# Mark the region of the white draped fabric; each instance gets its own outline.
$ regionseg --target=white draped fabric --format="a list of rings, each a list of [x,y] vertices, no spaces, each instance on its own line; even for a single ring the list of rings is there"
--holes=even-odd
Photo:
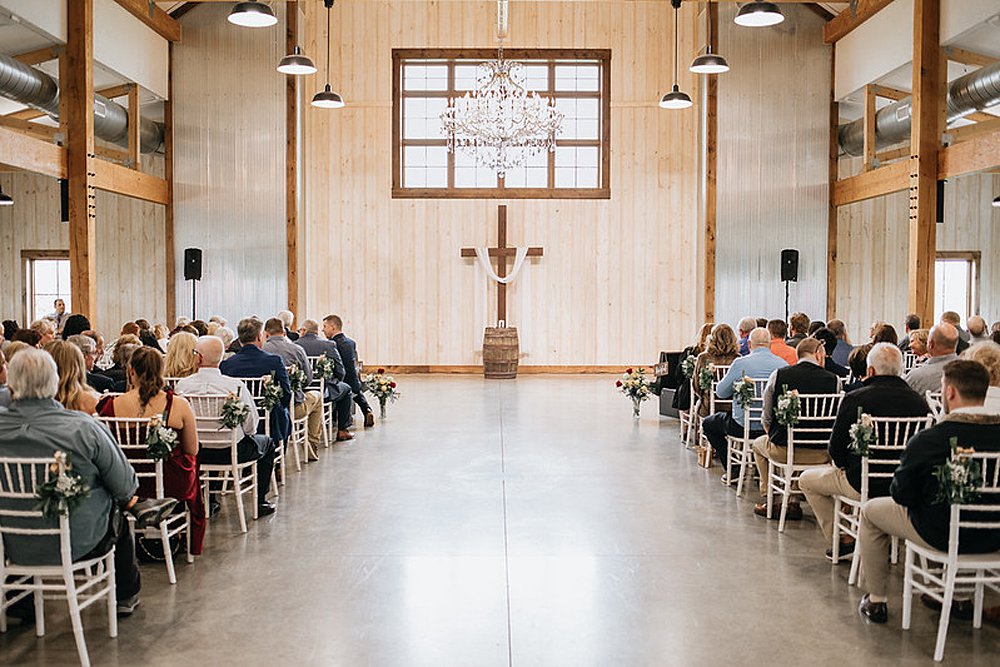
[[[487,247],[476,247],[475,250],[478,261],[484,273],[481,288],[482,317],[483,327],[488,326],[489,319],[488,310],[488,287],[490,279],[498,283],[509,284],[515,279],[523,265],[528,253],[528,247],[516,247],[514,264],[510,273],[503,278],[498,275],[491,264]]]

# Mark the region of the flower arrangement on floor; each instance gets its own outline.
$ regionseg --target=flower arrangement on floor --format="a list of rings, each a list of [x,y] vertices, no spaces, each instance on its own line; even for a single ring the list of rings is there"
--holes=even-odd
[[[744,375],[742,378],[738,379],[733,382],[733,398],[736,403],[740,405],[742,409],[747,410],[752,403],[755,397],[754,381],[749,377]]]
[[[874,423],[870,415],[863,413],[863,409],[859,406],[858,411],[858,420],[849,428],[850,444],[850,449],[859,455],[865,457],[869,456],[870,448],[874,443],[876,438]]]
[[[372,395],[379,401],[380,409],[380,417],[385,420],[386,414],[386,406],[387,402],[394,402],[400,397],[400,393],[397,389],[397,385],[392,376],[387,375],[384,368],[379,368],[376,372],[364,375],[362,379],[364,390]]]
[[[39,501],[35,508],[41,511],[44,517],[51,519],[70,514],[79,505],[82,500],[90,495],[91,489],[82,479],[78,473],[73,472],[69,454],[58,450],[53,456],[53,463],[49,464],[49,471],[53,476],[36,488],[36,497]]]
[[[162,420],[160,416],[154,416],[149,421],[146,433],[146,446],[148,458],[155,461],[160,460],[164,460],[168,458],[176,446],[178,437],[176,431],[168,427]]]
[[[704,392],[709,391],[715,379],[715,368],[714,364],[708,363],[699,370],[697,381],[698,387]]]
[[[241,401],[238,395],[234,392],[230,392],[227,396],[222,406],[220,414],[220,430],[227,429],[235,429],[241,426],[245,421],[249,413],[249,407]]]
[[[774,409],[774,416],[778,423],[784,426],[791,426],[797,424],[799,421],[801,406],[798,390],[789,390],[787,385],[783,385],[782,392],[776,402]]]
[[[685,378],[690,380],[693,375],[696,362],[696,357],[693,355],[688,355],[681,363],[681,371]]]
[[[276,380],[275,373],[272,372],[269,379],[264,379],[261,401],[261,406],[265,411],[269,412],[279,406],[284,397],[284,391]]]
[[[318,357],[313,368],[314,375],[318,376],[328,381],[337,381],[335,365],[331,359],[325,355]]]
[[[304,391],[307,385],[307,377],[305,371],[300,368],[297,364],[292,364],[288,369],[289,380],[291,389],[293,393]]]
[[[947,461],[935,467],[933,474],[938,484],[938,491],[933,501],[936,504],[946,504],[950,505],[970,503],[978,498],[979,494],[978,489],[983,483],[982,471],[979,462],[968,457],[976,451],[970,448],[963,448],[958,446],[957,437],[951,437],[950,442],[951,456]]]
[[[643,368],[634,369],[629,367],[616,382],[615,386],[620,390],[622,394],[630,398],[633,404],[633,418],[638,419],[640,415],[640,403],[650,397],[650,383],[646,376]]]

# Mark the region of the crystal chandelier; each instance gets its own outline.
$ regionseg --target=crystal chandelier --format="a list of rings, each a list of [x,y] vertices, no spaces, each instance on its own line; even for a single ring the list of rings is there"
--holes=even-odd
[[[503,59],[503,44],[507,34],[507,0],[497,0],[498,58],[478,66],[476,89],[461,97],[449,99],[448,108],[440,115],[443,131],[448,139],[448,150],[453,153],[459,148],[472,157],[477,165],[490,167],[502,178],[508,170],[524,163],[528,158],[545,150],[554,152],[556,135],[560,132],[564,114],[556,109],[554,100],[542,98],[526,89],[526,79],[523,64]]]

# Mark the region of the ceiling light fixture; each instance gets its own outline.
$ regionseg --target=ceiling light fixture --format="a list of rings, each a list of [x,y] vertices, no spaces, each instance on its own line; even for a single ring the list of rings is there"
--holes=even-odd
[[[670,0],[674,10],[674,83],[671,91],[663,95],[659,103],[659,107],[667,109],[684,109],[692,106],[693,103],[689,95],[679,90],[678,81],[678,66],[679,30],[678,17],[681,0]]]
[[[345,103],[341,95],[335,91],[333,91],[329,82],[330,78],[331,46],[332,39],[331,24],[332,9],[334,0],[323,0],[327,10],[327,49],[326,72],[326,83],[323,91],[317,93],[312,97],[311,105],[315,107],[332,109],[345,107]]]
[[[252,28],[267,27],[275,25],[278,21],[270,7],[255,0],[248,0],[248,1],[236,3],[227,18],[229,22],[239,26]]]
[[[2,187],[0,187],[0,206],[9,206],[13,205],[14,201],[12,197],[2,192]],[[995,207],[997,204],[995,201],[994,203]]]
[[[740,7],[734,20],[736,24],[746,27],[764,27],[776,25],[784,21],[784,17],[780,9],[775,3],[764,0],[756,0],[745,4]]]
[[[993,198],[992,205],[992,207],[996,208],[1000,208],[1000,196]]]
[[[285,74],[299,76],[316,73],[317,69],[312,60],[307,56],[303,54],[300,46],[295,46],[292,54],[286,55],[282,59],[277,67],[277,71]]]
[[[717,74],[727,72],[730,68],[726,60],[723,56],[712,53],[712,17],[711,19],[712,5],[710,0],[706,9],[707,35],[707,39],[706,52],[696,57],[692,62],[689,68],[690,71],[701,74]]]

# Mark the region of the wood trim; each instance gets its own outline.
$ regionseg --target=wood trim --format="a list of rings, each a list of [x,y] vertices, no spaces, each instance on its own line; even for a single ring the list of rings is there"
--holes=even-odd
[[[170,42],[176,42],[181,40],[182,32],[181,25],[168,14],[153,3],[146,0],[115,0],[119,5],[159,35]]]
[[[880,84],[869,84],[876,96],[895,101],[901,100],[905,98],[910,97],[910,93],[904,90]]]
[[[824,26],[823,35],[824,43],[829,44],[837,42],[888,5],[893,0],[857,0],[857,4],[855,9],[848,8],[843,10],[833,19]]]
[[[522,375],[549,374],[621,374],[627,367],[649,367],[653,364],[635,363],[637,364],[607,365],[571,365],[559,366],[555,365],[519,366],[518,373]],[[365,368],[384,368],[387,373],[400,374],[448,374],[483,375],[483,367],[479,365],[391,365],[371,363],[366,363]]]
[[[991,65],[999,61],[997,58],[987,56],[964,49],[952,46],[944,47],[944,55],[950,61],[973,67],[983,67]]]
[[[955,145],[966,142],[974,138],[989,134],[1000,127],[1000,117],[994,117],[990,120],[947,130],[947,133],[953,137],[953,145]]]
[[[718,146],[718,76],[708,76],[703,79],[706,88],[704,113],[705,169],[705,197],[704,264],[703,321],[712,322],[715,318],[716,282],[716,261]],[[718,4],[710,3],[707,7],[710,38],[709,43],[714,53],[719,53],[718,33],[719,29]]]
[[[103,190],[163,205],[167,204],[170,200],[168,184],[167,180],[160,178],[120,165],[97,158],[92,158],[90,166],[92,187]]]
[[[5,127],[37,137],[47,141],[52,142],[57,134],[61,131],[59,127],[54,127],[37,123],[33,123],[29,121],[11,118],[5,116],[0,118],[0,127]]]
[[[129,166],[137,171],[141,171],[140,135],[140,116],[139,89],[138,84],[129,84],[127,109],[128,111],[128,147],[127,151],[128,155]]]
[[[612,55],[612,49],[542,49],[504,48],[505,59],[516,60],[542,60],[557,59],[594,60],[610,62]],[[412,59],[438,60],[443,61],[455,59],[474,59],[486,60],[495,59],[497,52],[496,48],[468,48],[450,49],[414,48],[393,49],[393,58],[401,60]]]
[[[176,319],[176,284],[174,206],[173,121],[172,103],[173,93],[173,43],[168,43],[168,60],[167,99],[164,103],[164,173],[167,186],[168,200],[166,204],[164,220],[165,290],[167,324],[172,326]]]
[[[391,198],[398,199],[443,198],[452,199],[611,199],[610,190],[600,189],[579,189],[561,188],[557,189],[521,188],[514,188],[502,190],[471,188],[437,188],[429,189],[407,188],[393,188]]]
[[[905,161],[879,167],[870,171],[848,178],[837,180],[834,185],[833,193],[835,206],[840,206],[903,190],[908,187],[909,167]]]
[[[863,148],[863,171],[868,172],[876,167],[876,139],[875,135],[876,127],[876,95],[871,85],[866,85],[864,91],[864,110],[863,121],[864,125]]]
[[[69,259],[69,251],[65,249],[40,249],[36,250],[30,249],[21,249],[20,254],[21,260],[48,259]]]
[[[943,148],[938,154],[938,170],[940,178],[953,178],[959,175],[991,169],[1000,165],[1000,127],[989,134]]]
[[[827,289],[826,312],[828,321],[836,317],[837,301],[837,292],[839,225],[838,207],[835,201],[835,191],[839,176],[839,107],[835,93],[836,43],[831,46],[831,66],[829,119],[828,162],[828,204],[827,239]]]
[[[32,66],[57,59],[64,49],[63,45],[52,45],[13,56],[17,60],[23,64]]]
[[[290,311],[298,317],[299,303],[298,240],[298,218],[297,214],[298,198],[298,127],[297,120],[298,110],[297,83],[298,77],[286,76],[285,98],[286,106],[286,134],[285,157],[286,172],[285,193],[286,218],[287,306]],[[298,3],[294,1],[288,3],[286,11],[286,53],[292,53],[298,42]]]

